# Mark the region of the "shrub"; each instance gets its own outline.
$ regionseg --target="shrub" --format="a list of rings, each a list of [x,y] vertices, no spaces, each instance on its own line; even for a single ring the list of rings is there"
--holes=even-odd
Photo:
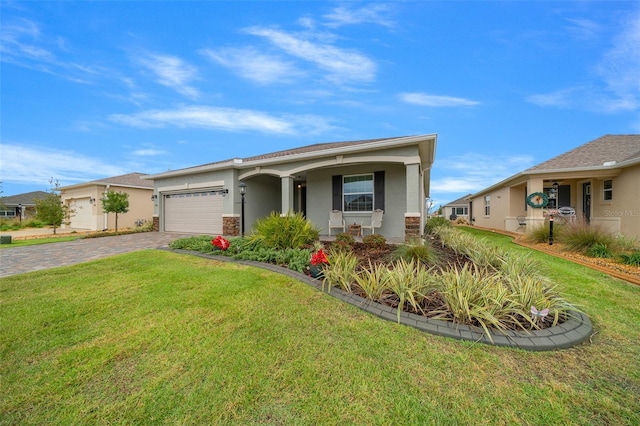
[[[319,238],[319,229],[316,227],[300,213],[290,214],[283,216],[276,212],[272,212],[269,216],[260,219],[256,222],[253,234],[247,238],[252,241],[260,241],[266,247],[275,249],[300,248],[313,244]]]
[[[621,263],[628,265],[636,266],[640,266],[640,250],[637,250],[631,253],[622,253],[618,256],[620,256]]]
[[[379,264],[373,265],[369,260],[369,267],[358,272],[354,277],[354,285],[360,289],[365,298],[377,302],[383,303],[385,299],[389,296],[389,290],[388,286],[389,278],[389,270],[385,264]]]
[[[425,234],[432,234],[436,228],[443,227],[452,227],[451,222],[447,218],[440,216],[435,216],[437,217],[432,217],[427,220],[425,227]]]
[[[200,235],[202,236],[196,236],[178,239],[170,243],[169,246],[172,249],[179,249],[196,251],[200,252],[207,253],[213,252],[215,248],[211,242],[213,238],[212,236]]]
[[[620,234],[615,237],[616,242],[615,243],[615,247],[619,250],[624,252],[628,252],[633,251],[639,248],[638,242],[637,238],[633,237],[628,237],[623,234]]]
[[[355,239],[351,234],[345,233],[341,233],[336,235],[335,240],[332,247],[336,249],[350,249],[355,243]]]
[[[384,236],[377,234],[368,235],[363,237],[363,243],[367,248],[374,249],[384,249],[386,246],[386,240]]]
[[[335,250],[331,249],[327,255],[329,262],[329,266],[323,269],[324,274],[323,289],[326,282],[329,293],[332,286],[336,286],[346,291],[351,292],[351,284],[355,277],[355,274],[358,263],[358,258],[352,252],[344,250]]]
[[[599,243],[595,243],[588,248],[585,253],[587,256],[597,258],[612,258],[612,252],[607,245]]]
[[[423,311],[420,305],[425,298],[427,294],[432,288],[431,269],[425,269],[421,262],[412,260],[408,261],[401,259],[395,263],[393,269],[387,271],[387,288],[398,297],[397,318],[399,323],[401,314],[407,304],[413,312],[422,313]]]
[[[422,263],[432,264],[437,262],[437,257],[435,253],[432,249],[428,241],[420,239],[416,239],[405,243],[397,247],[392,254],[393,260],[416,261]]]
[[[583,221],[577,221],[568,223],[563,226],[563,231],[558,240],[565,244],[568,250],[585,253],[594,245],[598,244],[610,247],[616,242],[614,235],[599,225],[595,224],[589,224]]]

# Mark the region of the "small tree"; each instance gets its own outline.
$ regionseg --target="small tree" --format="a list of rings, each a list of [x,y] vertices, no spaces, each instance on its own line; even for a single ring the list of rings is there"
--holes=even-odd
[[[118,232],[118,213],[127,213],[129,208],[129,202],[128,200],[129,194],[121,192],[117,192],[109,190],[105,193],[103,198],[101,199],[104,213],[115,213],[115,231]]]
[[[56,234],[56,229],[63,224],[68,224],[73,211],[68,205],[63,205],[60,195],[55,192],[58,191],[59,183],[58,181],[51,178],[50,183],[51,187],[49,193],[44,198],[35,200],[36,208],[36,218],[47,225],[52,226],[54,234]]]

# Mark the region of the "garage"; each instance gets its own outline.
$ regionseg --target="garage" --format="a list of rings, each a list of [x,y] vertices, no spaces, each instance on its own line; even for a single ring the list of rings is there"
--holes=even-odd
[[[89,197],[85,198],[81,198],[72,200],[69,205],[72,211],[70,218],[70,228],[77,229],[86,229],[91,230],[92,220],[92,206],[90,202],[90,198]]]
[[[201,191],[185,193],[169,194],[164,195],[164,230],[168,232],[181,232],[207,234],[222,234],[223,226],[223,206],[224,196],[217,191]]]

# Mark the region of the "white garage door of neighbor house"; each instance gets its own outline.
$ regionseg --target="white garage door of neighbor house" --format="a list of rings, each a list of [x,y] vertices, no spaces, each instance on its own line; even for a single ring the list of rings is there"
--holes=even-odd
[[[70,206],[73,211],[70,218],[70,227],[74,229],[91,229],[92,217],[92,206],[90,203],[89,198],[82,198],[80,199],[76,199],[71,202]]]
[[[164,195],[164,227],[165,231],[211,234],[222,234],[223,226],[223,195],[208,191]]]

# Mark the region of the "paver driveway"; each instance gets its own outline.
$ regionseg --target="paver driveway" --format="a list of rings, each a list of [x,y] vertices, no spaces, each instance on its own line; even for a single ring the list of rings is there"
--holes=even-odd
[[[21,247],[0,249],[0,277],[56,267],[76,264],[117,254],[147,249],[166,248],[171,241],[187,236],[186,234],[172,233],[147,232],[127,235],[82,239],[72,241]]]

